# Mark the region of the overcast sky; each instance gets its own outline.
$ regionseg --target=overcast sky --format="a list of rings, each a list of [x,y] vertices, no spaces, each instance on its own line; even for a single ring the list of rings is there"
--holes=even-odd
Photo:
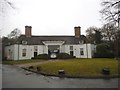
[[[4,8],[5,12],[3,16],[5,18],[2,18],[4,26],[2,29],[2,35],[6,35],[10,33],[14,28],[19,28],[22,32],[23,35],[24,33],[25,27],[26,25],[31,26],[32,26],[32,34],[35,35],[74,35],[74,27],[76,26],[80,26],[81,28],[81,33],[85,35],[85,31],[88,27],[93,26],[95,26],[100,27],[102,23],[101,22],[100,20],[101,18],[99,11],[101,10],[101,5],[100,7],[101,0],[8,0],[11,1],[16,9],[13,9],[8,6],[4,5]]]

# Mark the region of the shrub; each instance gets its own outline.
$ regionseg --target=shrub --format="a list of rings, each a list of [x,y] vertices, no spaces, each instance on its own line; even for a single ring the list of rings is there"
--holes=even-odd
[[[59,53],[58,55],[57,53],[57,58],[60,59],[66,59],[75,58],[75,56],[72,56],[66,53]]]
[[[31,58],[33,59],[49,59],[49,55],[47,54],[39,54],[38,56],[34,57]]]
[[[35,68],[38,70],[36,71],[41,71],[42,70],[40,66]]]
[[[27,67],[30,69],[31,69],[35,68],[32,66]]]
[[[108,44],[104,43],[100,44],[98,44],[96,48],[96,50],[95,57],[100,58],[113,58],[114,56],[113,52],[111,52],[110,46]]]

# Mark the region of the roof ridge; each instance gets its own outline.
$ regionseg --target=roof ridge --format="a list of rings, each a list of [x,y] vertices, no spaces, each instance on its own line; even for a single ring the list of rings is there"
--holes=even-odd
[[[43,36],[47,37],[48,36],[53,37],[56,36],[54,37],[60,36],[67,37],[71,36],[72,37],[76,37],[73,35],[32,35],[32,37],[43,37]],[[21,36],[25,36],[23,33]],[[79,35],[82,36],[86,36],[84,35]]]

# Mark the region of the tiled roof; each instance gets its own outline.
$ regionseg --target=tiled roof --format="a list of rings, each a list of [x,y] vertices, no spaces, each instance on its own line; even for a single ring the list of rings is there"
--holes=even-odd
[[[79,44],[79,42],[84,41],[82,42],[87,43],[88,42],[87,38],[83,35],[82,35],[78,38],[77,36],[77,38],[74,36],[36,36],[26,37],[25,35],[21,35],[13,44],[18,44],[16,43],[22,44],[22,41],[27,41],[27,44],[30,45],[43,45],[42,41],[65,41],[64,45],[65,44]]]

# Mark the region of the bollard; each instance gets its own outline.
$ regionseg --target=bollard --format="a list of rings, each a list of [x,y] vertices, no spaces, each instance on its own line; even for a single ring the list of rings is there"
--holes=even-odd
[[[58,70],[58,74],[61,75],[65,75],[65,71],[63,70]]]
[[[110,73],[110,69],[108,68],[104,68],[103,67],[102,72],[104,75],[109,75]]]

